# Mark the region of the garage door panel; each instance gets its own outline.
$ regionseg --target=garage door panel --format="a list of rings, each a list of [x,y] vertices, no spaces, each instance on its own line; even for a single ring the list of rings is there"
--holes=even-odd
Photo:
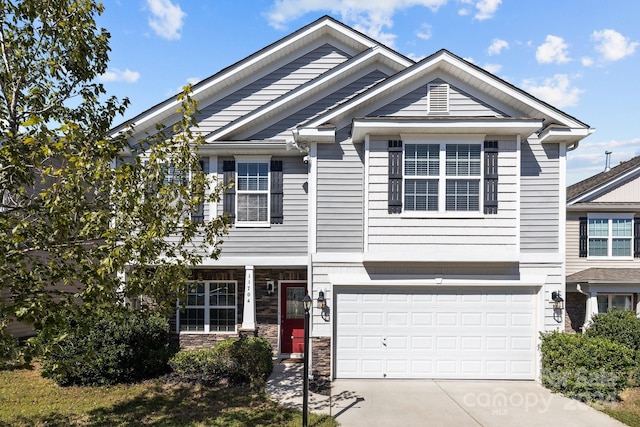
[[[483,293],[442,291],[438,293],[408,292],[400,293],[393,288],[386,292],[364,293],[338,291],[336,295],[336,376],[344,378],[412,378],[533,379],[535,374],[536,334],[535,322],[536,302],[534,289],[513,289],[509,292],[496,290]],[[342,309],[348,312],[349,316],[341,316]]]

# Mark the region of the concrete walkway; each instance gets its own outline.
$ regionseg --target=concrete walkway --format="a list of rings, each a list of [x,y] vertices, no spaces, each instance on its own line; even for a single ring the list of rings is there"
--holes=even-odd
[[[584,404],[551,392],[535,382],[525,381],[443,381],[421,380],[335,380],[332,384],[331,397],[310,393],[309,408],[312,412],[331,414],[344,427],[401,426],[461,426],[484,427],[528,426],[599,427],[623,427],[623,424]],[[286,406],[302,409],[302,363],[287,364],[275,362],[273,373],[267,383],[267,393]]]

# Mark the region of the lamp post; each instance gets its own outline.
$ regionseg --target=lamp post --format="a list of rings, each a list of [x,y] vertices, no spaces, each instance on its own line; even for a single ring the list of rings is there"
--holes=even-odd
[[[309,383],[308,379],[309,365],[309,330],[310,310],[312,303],[310,296],[307,293],[302,300],[304,308],[304,342],[303,385],[303,403],[302,426],[307,427],[308,425],[308,391]]]

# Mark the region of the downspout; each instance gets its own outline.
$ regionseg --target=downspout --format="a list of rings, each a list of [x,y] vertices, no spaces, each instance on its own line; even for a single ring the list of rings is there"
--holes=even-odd
[[[576,288],[579,293],[585,295],[587,298],[586,307],[585,318],[582,330],[583,334],[584,333],[590,322],[591,304],[591,297],[590,293],[588,293],[582,290],[581,285],[580,283],[576,284]]]

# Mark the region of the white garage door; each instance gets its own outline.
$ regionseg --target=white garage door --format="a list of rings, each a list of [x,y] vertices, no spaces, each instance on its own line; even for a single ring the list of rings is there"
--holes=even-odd
[[[451,379],[534,379],[536,362],[536,295],[534,289],[464,290],[440,290],[436,293],[391,290],[367,292],[356,290],[338,290],[336,297],[336,353],[335,358],[336,378],[428,378]]]

